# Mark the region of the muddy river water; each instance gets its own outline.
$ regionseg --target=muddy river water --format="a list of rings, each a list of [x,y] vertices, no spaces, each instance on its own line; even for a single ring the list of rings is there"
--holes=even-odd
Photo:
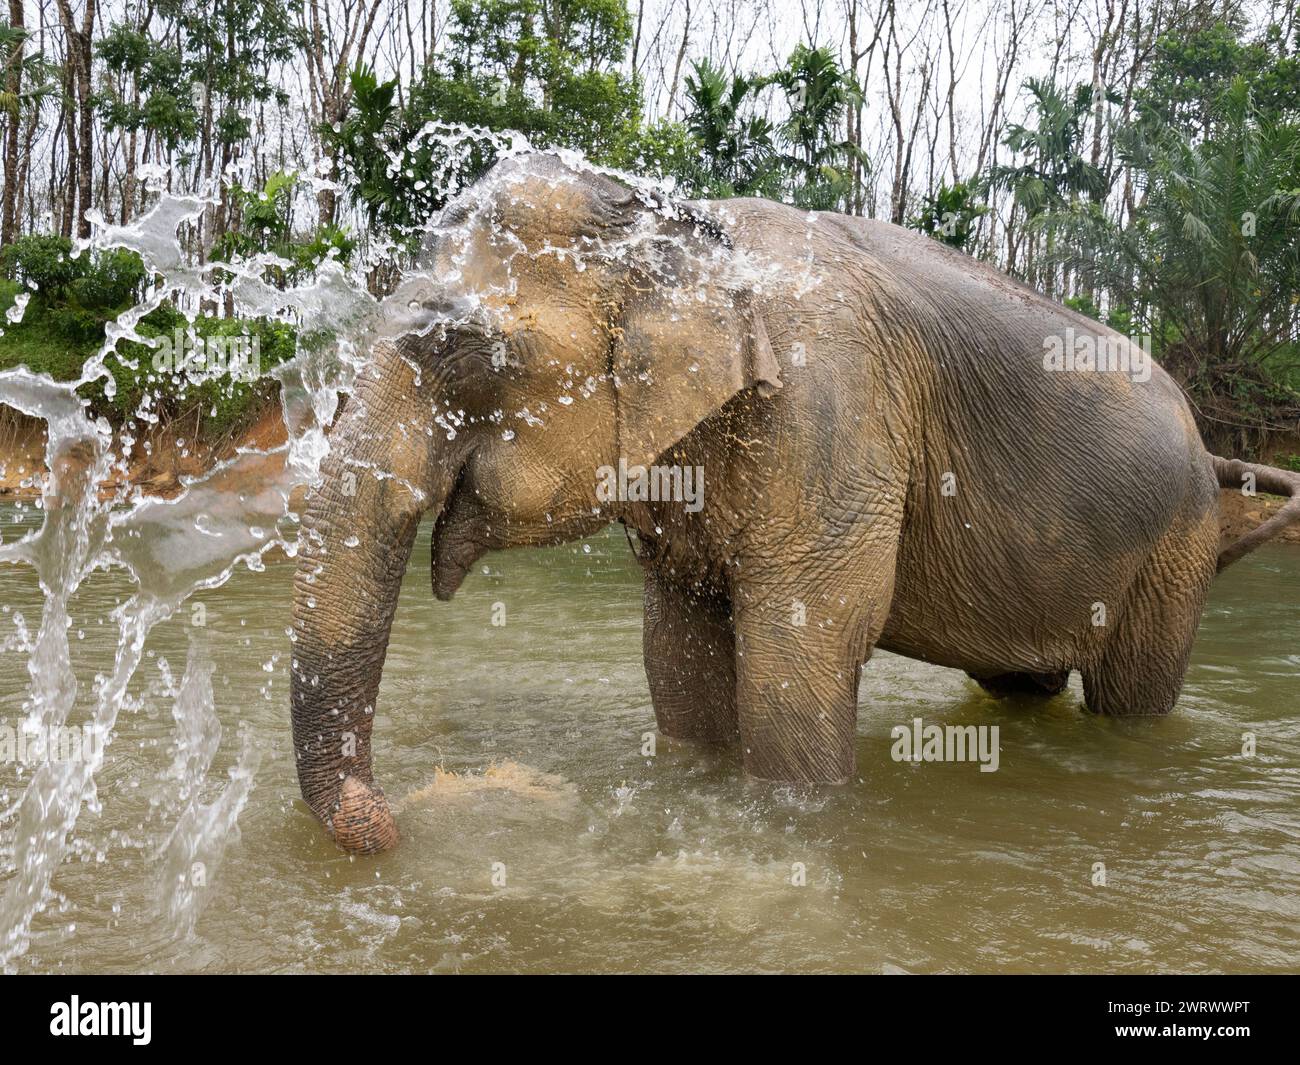
[[[1216,581],[1178,712],[1162,720],[1106,720],[1083,713],[1077,674],[1066,694],[1044,703],[993,701],[961,674],[879,652],[865,670],[860,696],[857,782],[843,788],[806,790],[745,782],[735,754],[657,740],[641,660],[640,576],[618,529],[575,545],[487,556],[451,604],[430,597],[427,523],[407,575],[387,662],[375,732],[376,774],[396,806],[402,845],[377,859],[351,859],[334,848],[296,794],[288,725],[287,653],[293,562],[268,560],[264,573],[240,569],[153,630],[111,744],[24,944],[5,963],[16,972],[371,971],[1282,971],[1300,968],[1300,547],[1268,546]],[[0,727],[19,728],[30,678],[24,640],[40,619],[41,591],[27,566],[0,567]],[[73,600],[69,641],[80,682],[70,723],[83,719],[96,674],[110,669],[118,639],[108,613],[131,589],[125,577],[96,573]],[[891,728],[923,722],[999,726],[998,771],[964,763],[894,761]],[[17,884],[14,809],[31,770],[13,759],[0,766],[0,892]],[[38,510],[0,509],[5,542],[40,522]]]

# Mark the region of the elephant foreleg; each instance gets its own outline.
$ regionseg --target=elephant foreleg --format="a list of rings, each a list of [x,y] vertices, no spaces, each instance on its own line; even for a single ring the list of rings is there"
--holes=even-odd
[[[744,765],[747,773],[760,779],[817,783],[841,783],[850,780],[855,770],[856,715],[859,674],[888,617],[894,581],[894,552],[888,540],[823,565],[815,580],[789,574],[738,586],[733,602],[736,618],[737,664],[737,700]]]
[[[734,639],[729,604],[723,595],[700,589],[689,589],[647,565],[645,576],[645,618],[643,641],[645,668],[659,730],[668,737],[718,743],[733,741],[737,734]]]

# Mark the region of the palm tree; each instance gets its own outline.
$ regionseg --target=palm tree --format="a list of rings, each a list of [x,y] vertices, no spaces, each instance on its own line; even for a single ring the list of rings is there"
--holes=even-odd
[[[1119,138],[1120,160],[1145,176],[1145,193],[1127,229],[1106,217],[1098,204],[1083,204],[1053,214],[1047,221],[1062,239],[1061,256],[1092,272],[1108,289],[1113,304],[1133,309],[1137,326],[1159,338],[1161,362],[1181,380],[1206,420],[1220,423],[1228,396],[1236,409],[1255,408],[1261,423],[1295,416],[1297,397],[1276,380],[1300,367],[1300,243],[1295,236],[1300,217],[1300,127],[1260,113],[1243,78],[1236,79],[1220,99],[1208,137],[1195,138],[1150,116]],[[1234,438],[1244,451],[1253,443],[1248,434]]]
[[[1031,98],[1035,125],[1009,124],[1002,143],[1025,161],[1017,165],[997,164],[989,169],[986,180],[989,189],[1004,188],[1013,191],[1013,219],[1007,226],[1009,246],[1013,239],[1015,210],[1023,211],[1031,232],[1039,227],[1033,225],[1045,212],[1057,210],[1086,196],[1092,202],[1101,202],[1110,186],[1109,178],[1082,155],[1085,144],[1083,125],[1096,103],[1092,85],[1079,84],[1070,99],[1049,80],[1032,78],[1023,83]],[[1055,283],[1053,236],[1050,229],[1047,236],[1047,264],[1040,278],[1044,292],[1052,296]],[[1023,273],[1028,280],[1034,274],[1031,242]],[[1015,273],[1014,246],[1010,248],[1008,269]]]
[[[1016,155],[1026,157],[1021,165],[998,164],[989,169],[989,185],[994,188],[1007,188],[1013,192],[1017,203],[1031,217],[1086,195],[1095,202],[1103,198],[1109,183],[1105,175],[1085,159],[1082,152],[1084,146],[1083,123],[1094,106],[1093,87],[1084,83],[1077,86],[1072,99],[1068,99],[1052,82],[1042,79],[1029,79],[1024,86],[1032,98],[1036,127],[1012,122],[1008,127],[1002,143]]]
[[[867,157],[858,146],[838,136],[848,108],[860,101],[860,92],[848,74],[841,69],[833,52],[827,47],[812,48],[801,44],[792,53],[785,67],[764,79],[762,85],[777,85],[785,93],[790,114],[779,130],[788,150],[785,161],[797,178],[791,193],[796,204],[817,209],[835,209],[851,191],[851,161],[858,160],[865,174],[868,164]]]
[[[771,124],[764,116],[743,114],[748,99],[760,84],[741,75],[731,76],[707,60],[693,62],[693,72],[684,79],[688,109],[685,119],[686,128],[699,144],[703,156],[701,190],[712,196],[765,194],[771,187],[777,157]]]

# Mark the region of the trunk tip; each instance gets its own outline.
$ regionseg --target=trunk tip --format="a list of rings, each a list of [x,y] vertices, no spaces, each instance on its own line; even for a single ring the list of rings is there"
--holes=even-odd
[[[398,832],[391,810],[383,793],[379,788],[366,784],[354,776],[348,775],[343,782],[337,807],[331,819],[331,826],[336,842],[344,849],[351,853],[367,855],[380,853],[393,847],[398,842]]]

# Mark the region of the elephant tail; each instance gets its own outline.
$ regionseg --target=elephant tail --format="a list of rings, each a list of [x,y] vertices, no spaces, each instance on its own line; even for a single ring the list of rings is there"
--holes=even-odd
[[[1289,497],[1287,502],[1273,515],[1257,527],[1222,550],[1218,558],[1217,569],[1220,573],[1228,566],[1276,535],[1293,522],[1300,521],[1300,473],[1293,472],[1234,459],[1230,460],[1217,456],[1211,457],[1220,488],[1242,489],[1253,478],[1253,490]]]

